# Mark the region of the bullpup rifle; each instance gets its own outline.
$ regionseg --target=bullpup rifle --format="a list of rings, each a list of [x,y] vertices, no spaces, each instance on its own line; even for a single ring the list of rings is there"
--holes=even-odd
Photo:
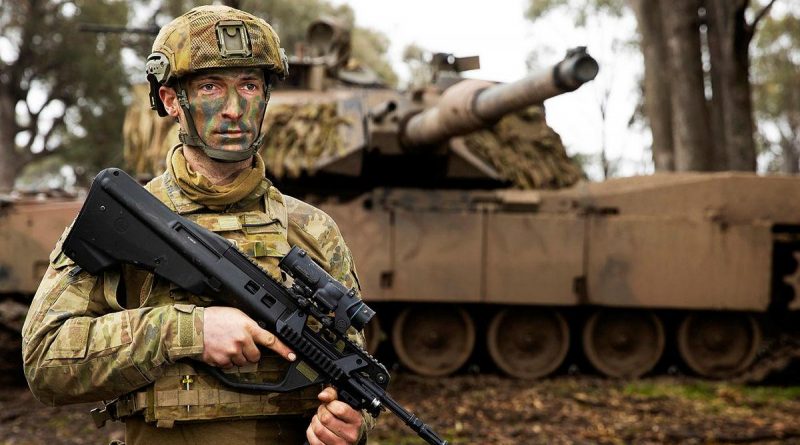
[[[360,331],[375,313],[358,296],[355,289],[348,289],[329,275],[296,245],[280,262],[279,267],[293,279],[293,285],[287,287],[275,280],[226,239],[173,212],[120,169],[105,169],[95,178],[87,198],[62,247],[63,252],[81,268],[95,275],[122,262],[147,270],[194,294],[208,296],[227,305],[239,308],[264,328],[273,333],[298,356],[280,383],[255,383],[238,381],[209,366],[203,367],[227,385],[244,390],[287,392],[318,384],[331,384],[338,390],[338,398],[358,410],[362,409],[377,417],[384,410],[391,411],[430,445],[446,445],[448,441],[442,439],[428,426],[394,400],[386,391],[390,378],[386,368],[346,336],[350,326]],[[309,317],[317,320],[321,327],[318,331],[306,325]]]

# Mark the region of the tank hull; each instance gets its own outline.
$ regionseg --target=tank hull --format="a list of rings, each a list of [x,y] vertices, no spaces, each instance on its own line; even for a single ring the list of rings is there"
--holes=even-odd
[[[365,296],[373,301],[441,301],[470,303],[629,307],[766,311],[770,303],[774,246],[789,227],[800,225],[800,206],[783,203],[781,197],[800,193],[800,178],[728,174],[680,174],[622,179],[602,184],[581,185],[559,191],[524,191],[527,201],[508,197],[504,191],[456,192],[405,189],[377,190],[343,205],[323,201],[316,203],[337,221],[358,262],[359,275]],[[787,309],[798,309],[795,300]]]
[[[658,369],[667,351],[676,349],[688,371],[712,378],[732,378],[754,365],[757,350],[764,345],[763,331],[781,337],[786,321],[797,319],[800,246],[800,205],[786,202],[786,197],[800,194],[800,177],[762,177],[742,173],[669,174],[613,180],[603,183],[584,183],[558,191],[439,191],[408,189],[377,189],[344,204],[322,200],[316,204],[335,218],[353,252],[365,298],[377,309],[381,319],[373,335],[396,353],[400,362],[418,373],[440,375],[439,368],[425,368],[424,356],[462,357],[470,344],[469,358],[447,372],[480,363],[482,355],[493,355],[493,362],[503,370],[521,377],[541,377],[534,372],[508,370],[498,350],[515,339],[496,335],[504,329],[546,337],[511,351],[522,360],[534,358],[539,348],[570,349],[601,373],[615,377],[637,377]],[[430,317],[440,317],[447,329],[439,334],[434,322],[415,325],[408,320]],[[609,362],[604,356],[617,354],[638,363]],[[524,326],[527,319],[550,327],[536,335],[536,326]],[[413,333],[414,329],[432,331],[433,341]],[[453,345],[436,338],[448,335],[456,337]],[[551,372],[559,367],[551,364],[542,368]],[[510,321],[513,313],[527,314]],[[415,360],[413,350],[423,350]],[[565,324],[571,334],[564,337]]]

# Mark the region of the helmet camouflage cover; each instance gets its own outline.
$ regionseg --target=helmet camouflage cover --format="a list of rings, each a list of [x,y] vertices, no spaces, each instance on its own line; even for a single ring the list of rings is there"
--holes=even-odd
[[[225,6],[212,5],[197,7],[178,17],[161,29],[155,40],[146,64],[147,79],[150,85],[150,96],[151,108],[157,110],[160,116],[168,115],[158,93],[160,85],[174,85],[181,96],[183,88],[179,80],[185,76],[205,69],[244,67],[260,68],[264,70],[267,90],[273,77],[284,78],[288,75],[288,59],[273,28],[264,20],[245,12]],[[236,155],[209,147],[197,136],[194,124],[189,122],[189,135],[182,134],[182,142],[200,146],[213,158],[225,161],[235,161],[246,154]],[[253,145],[262,141],[260,137]],[[183,135],[190,139],[185,142]],[[188,112],[188,105],[183,109]],[[209,150],[216,155],[212,156]]]

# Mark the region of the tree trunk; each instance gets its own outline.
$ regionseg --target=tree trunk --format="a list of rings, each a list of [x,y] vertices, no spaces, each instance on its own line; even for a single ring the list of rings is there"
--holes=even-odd
[[[755,155],[754,128],[752,113],[751,87],[749,80],[749,44],[752,36],[744,14],[750,0],[707,0],[708,34],[710,53],[714,114],[721,116],[722,141],[718,141],[725,151],[726,167],[731,170],[754,171],[756,166]]]
[[[720,91],[717,87],[722,84],[721,74],[721,70],[716,70],[708,69],[706,73],[707,80],[712,86],[712,95],[709,102],[709,121],[711,133],[711,161],[710,170],[723,171],[728,169],[728,165],[726,137],[724,114],[724,107]],[[705,11],[704,19],[706,23],[706,28],[705,35],[709,58],[711,60],[722,60],[722,51],[720,39],[713,35],[709,28],[709,23],[715,20],[709,17],[709,0],[705,0],[703,4]]]
[[[673,171],[675,167],[675,157],[672,133],[672,117],[670,75],[668,60],[668,55],[661,17],[661,9],[669,6],[662,0],[627,0],[635,14],[641,39],[641,47],[644,58],[644,104],[652,134],[652,147],[653,159],[656,171]]]
[[[671,96],[673,132],[673,138],[675,146],[675,166],[677,171],[708,171],[710,162],[709,120],[704,91],[704,79],[702,67],[698,14],[699,0],[675,0],[667,7],[663,8],[664,30],[667,37],[668,58],[672,80]]]
[[[798,139],[796,138],[788,137],[782,133],[780,143],[782,154],[781,172],[789,174],[795,174],[800,173],[800,146],[794,142]]]
[[[0,86],[0,193],[8,193],[13,187],[15,179],[18,173],[19,163],[19,157],[16,152],[15,145],[16,128],[15,107],[15,102],[13,96],[5,86]]]

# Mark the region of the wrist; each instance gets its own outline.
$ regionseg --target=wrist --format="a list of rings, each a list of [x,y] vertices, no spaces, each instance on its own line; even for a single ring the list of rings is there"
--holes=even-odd
[[[168,343],[167,352],[170,361],[174,362],[183,358],[196,358],[201,356],[203,352],[203,334],[204,308],[189,304],[176,304],[172,306],[174,317]]]

